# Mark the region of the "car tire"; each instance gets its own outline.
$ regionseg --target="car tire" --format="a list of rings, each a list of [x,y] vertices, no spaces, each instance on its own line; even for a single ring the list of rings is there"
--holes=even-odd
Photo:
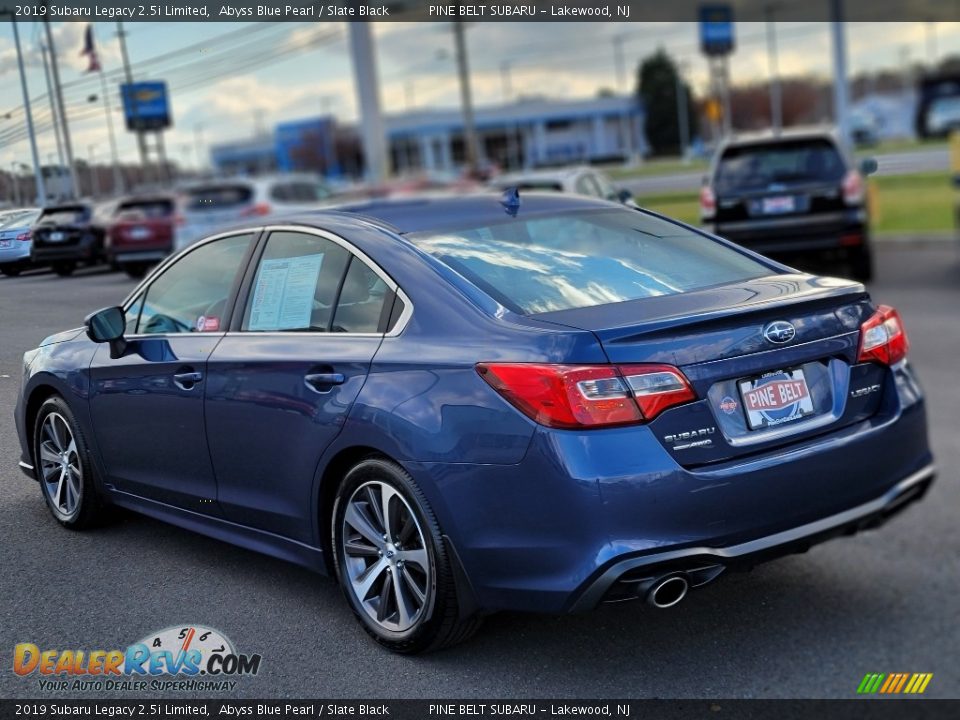
[[[81,530],[100,525],[109,515],[108,505],[103,500],[96,485],[93,467],[85,437],[67,403],[60,396],[53,396],[44,402],[37,414],[33,434],[33,452],[37,477],[47,506],[54,518],[64,527],[75,530]]]
[[[856,280],[864,283],[872,281],[874,276],[874,272],[872,254],[868,248],[862,248],[852,255],[849,259],[849,268],[851,277]]]
[[[6,276],[11,277],[15,277],[21,274],[23,268],[21,266],[13,264],[7,264],[3,265],[0,265],[0,273]]]
[[[409,474],[393,462],[380,458],[368,458],[351,469],[339,485],[332,512],[332,545],[336,575],[349,605],[365,631],[382,646],[396,653],[414,654],[438,649],[464,641],[476,631],[482,620],[477,614],[461,618],[454,567],[437,520],[426,498]],[[385,497],[388,521],[382,511]]]
[[[72,275],[76,268],[76,263],[72,261],[65,262],[57,262],[52,265],[53,270],[58,276],[65,277]]]

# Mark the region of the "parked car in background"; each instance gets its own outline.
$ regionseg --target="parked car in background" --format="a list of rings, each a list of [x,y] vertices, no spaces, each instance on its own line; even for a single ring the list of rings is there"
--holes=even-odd
[[[32,244],[31,229],[42,211],[38,209],[23,209],[6,213],[0,218],[0,273],[9,276],[16,276],[25,269],[31,266],[31,252]]]
[[[97,205],[87,202],[73,202],[49,206],[43,209],[32,231],[33,245],[31,255],[33,264],[50,265],[59,276],[71,275],[79,264],[92,265],[105,260],[104,241],[107,225],[116,207],[115,201]]]
[[[842,149],[833,133],[828,130],[803,130],[775,135],[768,133],[732,138],[718,148],[700,195],[701,219],[707,228],[719,235],[758,252],[782,258],[820,256],[839,264],[855,279],[866,282],[872,278],[873,268],[869,238],[865,175],[876,170],[876,161],[866,159],[859,169]]]
[[[500,175],[491,181],[492,186],[501,191],[510,188],[516,188],[521,191],[550,191],[576,194],[624,203],[632,203],[632,195],[628,190],[616,187],[602,172],[587,166],[579,166],[565,168],[523,171]]]
[[[131,277],[139,278],[144,276],[149,268],[163,259],[174,250],[175,198],[166,194],[126,198],[118,203],[107,228],[105,244],[106,260],[126,273]]]
[[[189,185],[181,189],[179,202],[175,246],[180,249],[217,230],[254,217],[289,213],[312,209],[329,204],[333,196],[332,190],[316,177],[308,174],[286,174],[276,176],[208,181]]]

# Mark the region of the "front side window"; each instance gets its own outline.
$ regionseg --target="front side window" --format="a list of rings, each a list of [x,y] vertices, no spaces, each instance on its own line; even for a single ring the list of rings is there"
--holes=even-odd
[[[304,331],[330,332],[336,302],[350,257],[349,251],[331,240],[315,235],[297,232],[279,231],[269,236],[251,288],[241,330],[257,332]]]
[[[224,313],[234,282],[253,237],[250,233],[218,239],[200,246],[177,261],[152,282],[146,292],[137,328],[139,334],[157,334],[226,331]]]
[[[518,218],[482,227],[469,227],[440,234],[423,233],[409,236],[421,249],[433,255],[508,308],[520,313],[531,314],[628,301],[654,296],[682,293],[770,274],[771,270],[760,262],[692,230],[639,211],[614,209],[524,217],[522,207]]]

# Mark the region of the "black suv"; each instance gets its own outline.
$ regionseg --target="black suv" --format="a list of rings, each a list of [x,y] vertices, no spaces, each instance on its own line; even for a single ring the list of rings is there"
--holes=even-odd
[[[112,206],[108,204],[95,207],[88,203],[79,202],[45,207],[33,228],[33,244],[31,256],[34,264],[51,266],[56,273],[63,276],[72,274],[79,263],[95,264],[105,259],[104,244],[105,228],[103,224],[103,217],[110,214]]]
[[[763,254],[788,257],[819,255],[844,266],[852,277],[861,281],[870,281],[873,273],[869,236],[865,175],[876,170],[876,161],[866,160],[857,168],[843,151],[835,136],[830,131],[802,131],[734,138],[721,145],[714,158],[700,195],[701,217],[706,227],[714,233]]]

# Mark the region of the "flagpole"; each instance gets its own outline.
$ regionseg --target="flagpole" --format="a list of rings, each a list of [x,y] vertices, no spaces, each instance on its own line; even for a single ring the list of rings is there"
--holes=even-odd
[[[67,162],[71,180],[71,197],[79,197],[79,188],[71,143],[67,112],[63,100],[55,45],[50,27],[49,20],[43,20],[47,38],[54,84],[54,88],[61,113],[61,125]]]
[[[41,206],[46,205],[46,196],[45,185],[42,175],[34,128],[23,59],[16,19],[12,17],[11,21],[15,42],[23,97],[34,170],[37,202]]]

